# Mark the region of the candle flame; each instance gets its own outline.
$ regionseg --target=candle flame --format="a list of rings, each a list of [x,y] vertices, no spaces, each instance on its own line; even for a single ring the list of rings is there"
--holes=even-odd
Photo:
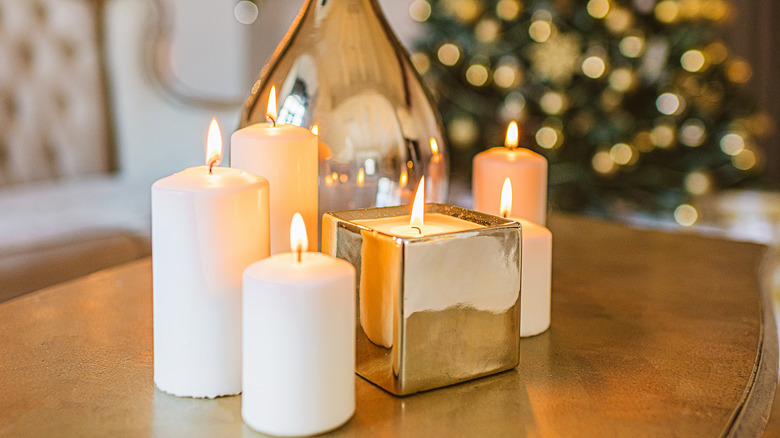
[[[420,181],[414,198],[412,211],[410,221],[410,227],[417,227],[420,229],[424,226],[424,213],[425,191],[425,177],[423,176]]]
[[[408,182],[408,174],[406,170],[403,170],[400,177],[399,182],[399,184],[401,188],[405,188],[407,186]]]
[[[357,185],[362,187],[364,185],[365,175],[365,171],[363,167],[362,166],[359,170],[358,175],[356,179],[356,183]]]
[[[277,103],[275,86],[272,86],[269,97],[267,108],[266,117],[272,121],[274,125],[276,125],[277,115],[277,108],[276,110]]]
[[[436,139],[432,137],[431,139],[430,137],[430,147],[431,145],[432,154],[435,156],[439,154],[439,148]]]
[[[296,212],[293,216],[290,227],[290,239],[291,249],[298,254],[298,261],[301,262],[301,253],[308,250],[308,239],[304,221],[300,213]]]
[[[209,125],[207,137],[206,165],[210,166],[210,172],[212,166],[217,165],[221,162],[222,154],[222,139],[219,127],[216,119],[213,117]]]
[[[311,131],[313,134],[318,136],[319,132],[319,129],[317,124],[316,124],[311,127]]]
[[[513,121],[508,125],[507,132],[505,142],[505,146],[508,148],[513,149],[517,147],[519,143],[519,131],[517,123]]]
[[[501,195],[500,206],[500,212],[501,216],[505,218],[509,216],[512,208],[512,188],[510,178],[506,178],[504,182]]]

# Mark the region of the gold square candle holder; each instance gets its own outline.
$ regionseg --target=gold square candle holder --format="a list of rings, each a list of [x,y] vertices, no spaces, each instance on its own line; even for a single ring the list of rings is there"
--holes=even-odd
[[[357,273],[357,342],[356,373],[395,395],[405,395],[453,384],[514,368],[519,363],[521,259],[521,225],[512,220],[443,204],[425,204],[425,225],[419,235],[409,234],[409,207],[373,208],[326,213],[323,218],[322,251],[353,263]]]

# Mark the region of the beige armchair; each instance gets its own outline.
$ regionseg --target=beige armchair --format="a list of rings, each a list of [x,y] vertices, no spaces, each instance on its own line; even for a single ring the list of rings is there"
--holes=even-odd
[[[116,168],[110,99],[103,45],[103,0],[0,0],[0,302],[30,291],[150,254],[149,243],[143,234],[108,222],[104,225],[69,217],[69,210],[93,218],[102,214],[94,208],[98,197],[110,199],[113,195],[110,189],[97,189],[96,175],[109,175]],[[86,179],[81,190],[73,182]]]

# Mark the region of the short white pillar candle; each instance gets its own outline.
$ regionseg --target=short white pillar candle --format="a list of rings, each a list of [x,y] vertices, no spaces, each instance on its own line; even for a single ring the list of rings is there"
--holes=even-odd
[[[306,243],[294,243],[290,245],[299,251],[275,255],[250,265],[244,273],[243,294],[243,375],[242,416],[245,423],[255,431],[278,436],[299,436],[323,433],[341,426],[353,416],[355,406],[355,270],[350,263],[321,253],[305,252]],[[293,220],[293,228],[303,229],[303,220],[296,214]]]

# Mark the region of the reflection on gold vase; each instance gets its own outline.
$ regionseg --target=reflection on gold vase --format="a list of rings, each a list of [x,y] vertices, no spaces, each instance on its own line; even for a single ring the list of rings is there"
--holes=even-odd
[[[316,124],[321,143],[319,170],[319,212],[377,206],[392,206],[411,202],[411,189],[430,168],[437,171],[428,178],[428,202],[443,202],[447,195],[449,158],[438,113],[406,53],[386,23],[376,0],[308,0],[285,38],[253,88],[241,117],[240,127],[264,121],[270,88],[274,85],[279,92],[279,121],[310,128]],[[431,138],[437,141],[437,152],[431,149]]]

